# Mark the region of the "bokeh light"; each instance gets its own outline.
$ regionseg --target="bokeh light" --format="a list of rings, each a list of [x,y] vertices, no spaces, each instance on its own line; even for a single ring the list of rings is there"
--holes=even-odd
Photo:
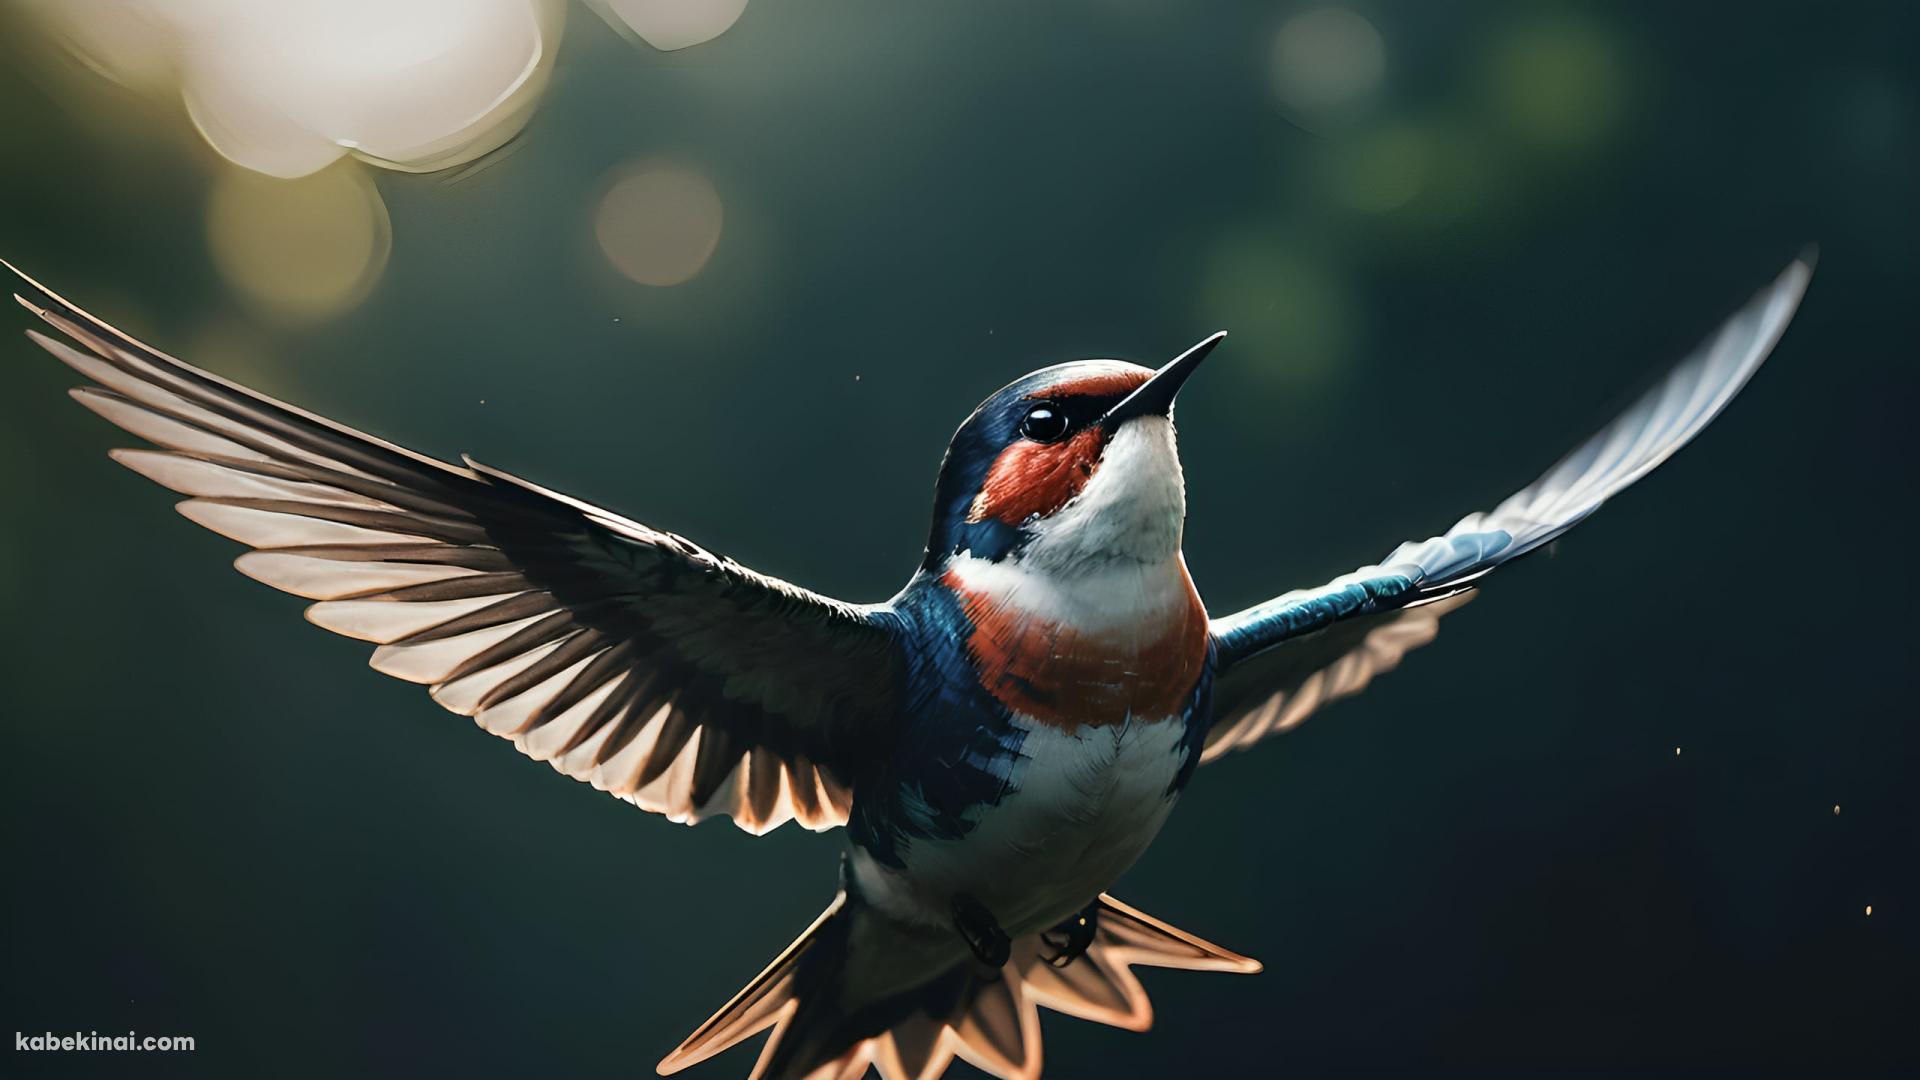
[[[593,233],[606,257],[621,274],[642,285],[673,286],[693,278],[707,263],[719,243],[724,214],[720,197],[703,174],[683,164],[656,161],[628,165],[616,170],[596,208]]]
[[[151,89],[168,84],[175,69],[174,26],[158,5],[122,0],[34,0],[28,5],[66,49],[96,74],[135,89]]]
[[[1374,214],[1390,212],[1406,206],[1426,189],[1439,152],[1432,132],[1409,124],[1394,124],[1346,138],[1329,147],[1322,161],[1321,174],[1333,199],[1351,210]]]
[[[1425,155],[1420,189],[1397,219],[1429,229],[1444,229],[1516,205],[1515,185],[1519,183],[1511,151],[1503,141],[1492,137],[1481,129],[1451,122],[1440,122],[1421,129]]]
[[[41,5],[54,30],[93,68],[130,86],[176,86],[196,127],[221,155],[247,168],[284,179],[313,173],[348,153],[384,167],[423,172],[461,164],[497,148],[523,127],[552,67],[565,8],[559,0],[332,0],[328,3],[262,4],[236,0],[93,0],[87,3]]]
[[[392,244],[388,213],[370,177],[349,163],[341,163],[298,180],[278,180],[230,167],[219,176],[209,197],[207,220],[208,238],[214,263],[225,280],[258,314],[278,321],[308,322],[332,316],[359,303],[385,268]]]
[[[1603,25],[1575,17],[1555,15],[1522,22],[1505,30],[1492,48],[1487,74],[1495,107],[1514,134],[1540,148],[1573,151],[1591,148],[1613,133],[1623,117],[1626,86],[1620,45]]]
[[[1274,90],[1284,111],[1295,122],[1311,130],[1352,115],[1376,95],[1384,80],[1386,69],[1385,45],[1380,34],[1368,20],[1350,9],[1329,6],[1294,15],[1281,26],[1273,46],[1271,74]]]
[[[746,8],[747,0],[588,0],[589,4],[613,27],[628,36],[636,36],[656,49],[668,51],[686,48],[712,40],[732,27]]]
[[[1202,317],[1206,324],[1230,331],[1241,354],[1254,358],[1254,370],[1267,383],[1290,389],[1313,387],[1332,380],[1352,353],[1359,320],[1354,300],[1342,274],[1268,230],[1238,230],[1208,255],[1202,286]]]

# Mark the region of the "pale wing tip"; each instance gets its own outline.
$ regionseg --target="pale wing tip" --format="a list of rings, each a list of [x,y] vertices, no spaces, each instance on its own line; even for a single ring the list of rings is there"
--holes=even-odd
[[[105,452],[111,460],[157,483],[161,482],[154,474],[155,470],[177,459],[178,455],[167,451],[149,448],[111,448]]]
[[[6,259],[0,257],[0,267],[11,273],[31,290],[46,296],[54,295],[45,286]],[[16,290],[13,297],[20,305],[38,316],[46,316],[46,308]]]
[[[1820,252],[1818,243],[1808,242],[1801,249],[1794,259],[1782,273],[1776,283],[1775,289],[1790,293],[1796,306],[1810,281],[1819,261]]]
[[[1770,285],[1755,296],[1745,311],[1758,312],[1764,328],[1741,367],[1744,373],[1734,381],[1736,391],[1745,381],[1746,376],[1766,360],[1783,336],[1797,313],[1818,261],[1819,253],[1817,244],[1809,242]],[[1734,316],[1722,330],[1722,334],[1740,317]]]
[[[1755,306],[1763,306],[1778,317],[1777,329],[1759,352],[1762,358],[1769,352],[1795,314],[1820,260],[1818,243],[1808,242],[1769,287],[1762,290],[1753,301]]]
[[[58,356],[61,348],[66,347],[64,342],[59,341],[43,333],[38,329],[29,327],[24,333],[33,342],[54,355]],[[16,293],[14,298],[25,307],[37,314],[43,314],[42,310]]]

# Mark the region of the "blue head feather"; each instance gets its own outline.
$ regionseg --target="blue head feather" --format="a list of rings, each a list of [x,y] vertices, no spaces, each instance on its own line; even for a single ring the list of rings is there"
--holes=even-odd
[[[1055,365],[1029,373],[992,394],[962,423],[950,442],[937,480],[932,525],[922,569],[933,571],[958,551],[996,562],[1017,549],[1026,539],[1021,527],[997,520],[969,521],[969,513],[993,465],[1005,449],[1021,440],[1021,422],[1036,402],[1048,400],[1048,391],[1084,379],[1123,373],[1146,373],[1146,369],[1118,360],[1081,360]],[[1126,395],[1119,392],[1108,394],[1078,394],[1057,402],[1078,426],[1091,423]]]

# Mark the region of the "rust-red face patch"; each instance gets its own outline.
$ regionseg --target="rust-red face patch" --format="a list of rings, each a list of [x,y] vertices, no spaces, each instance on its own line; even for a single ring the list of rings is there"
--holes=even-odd
[[[969,523],[994,519],[1017,527],[1032,517],[1052,514],[1079,493],[1096,470],[1109,433],[1096,424],[1061,442],[1043,444],[1021,439],[1006,447],[994,461],[968,513]],[[1145,383],[1152,373],[1143,369],[1100,372],[1048,386],[1028,395],[1028,401],[1061,400],[1083,397],[1122,397]]]
[[[995,519],[1016,527],[1035,515],[1050,515],[1079,493],[1094,472],[1107,437],[1103,429],[1096,425],[1058,443],[1038,443],[1022,440],[1007,447],[994,462],[968,513],[969,522]]]

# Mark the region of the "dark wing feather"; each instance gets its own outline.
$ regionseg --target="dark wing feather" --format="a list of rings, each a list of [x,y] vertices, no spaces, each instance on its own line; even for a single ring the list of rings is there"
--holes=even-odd
[[[1630,409],[1527,487],[1489,512],[1469,515],[1440,537],[1403,544],[1381,561],[1315,589],[1296,591],[1213,622],[1218,667],[1214,722],[1202,757],[1205,761],[1300,723],[1325,703],[1360,691],[1374,676],[1397,665],[1405,653],[1433,639],[1440,616],[1464,603],[1481,576],[1556,539],[1687,443],[1715,418],[1764,361],[1789,323],[1812,273],[1811,255],[1795,261]]]
[[[725,813],[756,834],[792,819],[813,830],[845,823],[854,762],[887,736],[900,660],[886,611],[843,604],[752,571],[686,541],[475,463],[445,464],[271,399],[162,354],[103,323],[22,275],[29,289],[19,301],[85,350],[30,330],[32,339],[96,384],[72,392],[88,408],[160,449],[114,450],[114,460],[188,497],[178,508],[191,520],[252,547],[235,565],[252,578],[315,601],[306,616],[321,627],[377,644],[371,665],[389,675],[428,685],[435,700],[560,771],[678,821]]]

